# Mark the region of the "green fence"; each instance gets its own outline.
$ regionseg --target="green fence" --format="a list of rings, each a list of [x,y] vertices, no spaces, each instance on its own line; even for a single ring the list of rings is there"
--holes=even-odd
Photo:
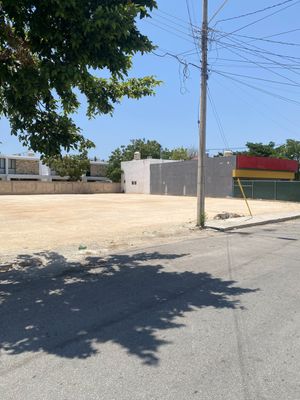
[[[277,181],[251,180],[241,180],[241,183],[247,198],[258,199],[269,199],[274,200],[289,201],[300,202],[300,181]],[[238,184],[235,180],[234,184],[233,193],[233,197],[242,197],[242,195]]]

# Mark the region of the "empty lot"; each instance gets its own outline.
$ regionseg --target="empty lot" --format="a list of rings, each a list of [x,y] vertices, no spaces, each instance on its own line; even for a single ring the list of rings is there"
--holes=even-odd
[[[190,235],[190,230],[195,224],[196,198],[184,197],[114,194],[100,194],[98,195],[43,195],[1,196],[0,219],[0,254],[5,254],[44,250],[64,249],[77,250],[81,244],[97,251],[135,246],[158,242],[166,241],[179,235]],[[247,211],[244,201],[237,199],[214,199],[210,198],[206,201],[208,218],[212,218],[216,214],[222,211],[236,212],[245,215]],[[300,210],[300,204],[284,202],[260,201],[249,201],[254,215]]]

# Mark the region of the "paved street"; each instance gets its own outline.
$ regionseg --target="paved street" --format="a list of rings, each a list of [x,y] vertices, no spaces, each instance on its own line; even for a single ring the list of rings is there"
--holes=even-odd
[[[113,255],[103,259],[88,255],[84,265],[68,261],[58,253],[19,255],[18,264],[26,271],[29,265],[39,265],[39,256],[47,257],[47,268],[38,275],[16,269],[0,273],[0,311],[1,331],[0,400],[94,400],[179,400],[190,399],[213,400],[299,400],[300,396],[300,222],[295,221],[223,233],[200,234],[199,238],[128,253]],[[52,273],[60,264],[62,273]]]

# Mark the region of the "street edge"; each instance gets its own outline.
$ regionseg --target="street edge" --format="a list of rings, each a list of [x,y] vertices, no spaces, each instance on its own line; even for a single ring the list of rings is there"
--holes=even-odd
[[[237,222],[237,224],[233,226],[223,227],[218,227],[211,225],[206,225],[206,229],[207,228],[218,231],[224,232],[237,229],[250,227],[255,226],[264,225],[268,224],[284,222],[297,219],[300,219],[300,213],[299,215],[282,217],[261,221],[257,221],[247,222],[239,224]]]

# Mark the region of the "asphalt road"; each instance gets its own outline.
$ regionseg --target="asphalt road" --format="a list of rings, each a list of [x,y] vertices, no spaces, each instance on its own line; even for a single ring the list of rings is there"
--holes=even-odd
[[[66,261],[63,256],[55,253],[46,253],[48,266],[41,275],[31,274],[29,266],[38,262],[39,256],[21,255],[18,262],[28,273],[15,270],[1,273],[0,300],[0,400],[94,400],[182,400],[186,399],[219,400],[300,400],[300,222],[290,222],[212,235],[204,235],[200,238],[130,253],[111,256],[105,260],[90,256],[84,266]],[[58,275],[58,265],[63,265]]]

